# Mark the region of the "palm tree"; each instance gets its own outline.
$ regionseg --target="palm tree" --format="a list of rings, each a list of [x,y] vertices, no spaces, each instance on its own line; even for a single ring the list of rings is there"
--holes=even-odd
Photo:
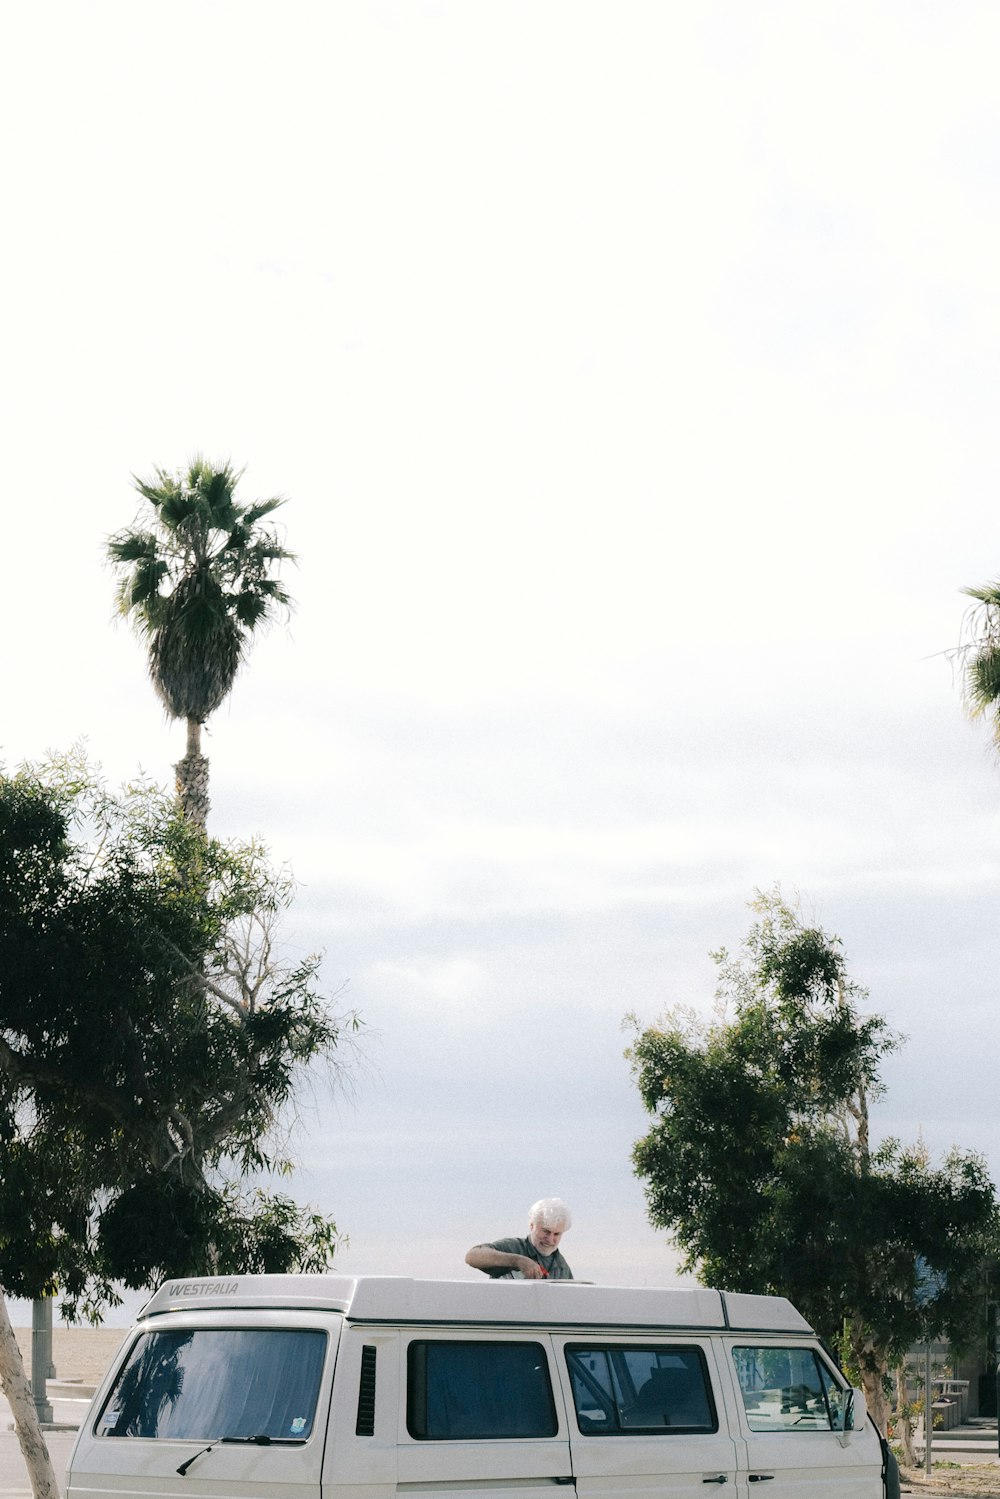
[[[242,474],[227,463],[217,467],[197,456],[184,470],[173,474],[157,467],[150,482],[133,477],[135,489],[154,507],[155,514],[147,530],[141,511],[132,526],[110,538],[107,552],[120,577],[117,599],[119,612],[130,620],[147,646],[150,677],[169,717],[187,720],[187,753],[175,767],[178,800],[186,818],[204,831],[208,809],[208,759],[201,754],[201,728],[230,692],[255,630],[291,601],[273,574],[276,565],[295,556],[279,544],[275,531],[259,523],[285,501],[273,498],[244,505],[237,502],[235,491]]]
[[[977,602],[967,615],[964,631],[966,639],[961,648],[964,658],[966,700],[972,717],[993,716],[993,737],[1000,748],[1000,581],[978,587],[968,587],[962,591]]]

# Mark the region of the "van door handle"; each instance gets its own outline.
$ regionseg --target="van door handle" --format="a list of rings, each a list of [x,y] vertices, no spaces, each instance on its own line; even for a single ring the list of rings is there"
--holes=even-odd
[[[553,1481],[557,1484],[564,1485],[572,1485],[575,1481],[573,1476],[556,1476]]]
[[[701,1482],[708,1484],[722,1484],[728,1482],[727,1475],[723,1474],[719,1474],[719,1475],[703,1478]]]
[[[750,1473],[747,1480],[751,1483],[770,1481],[774,1480],[775,1474],[770,1474]]]

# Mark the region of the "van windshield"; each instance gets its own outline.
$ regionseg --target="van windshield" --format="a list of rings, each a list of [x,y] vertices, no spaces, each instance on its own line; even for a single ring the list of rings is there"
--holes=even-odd
[[[148,1333],[138,1338],[97,1420],[97,1434],[109,1437],[216,1440],[266,1438],[272,1441],[305,1441],[311,1434],[327,1338],[323,1331],[303,1329],[181,1329]]]

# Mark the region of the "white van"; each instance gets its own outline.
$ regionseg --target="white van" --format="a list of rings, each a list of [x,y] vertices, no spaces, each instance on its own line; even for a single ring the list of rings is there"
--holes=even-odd
[[[69,1458],[66,1499],[181,1496],[188,1499],[553,1499],[555,1485],[575,1490],[580,1499],[706,1499],[706,1484],[743,1499],[767,1485],[767,1499],[898,1499],[898,1475],[857,1390],[852,1391],[806,1322],[786,1300],[697,1289],[614,1288],[567,1281],[424,1281],[401,1278],[266,1275],[168,1282],[150,1300],[98,1391]]]

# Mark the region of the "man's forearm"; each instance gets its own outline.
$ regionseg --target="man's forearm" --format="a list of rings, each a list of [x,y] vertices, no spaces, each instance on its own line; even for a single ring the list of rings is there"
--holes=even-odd
[[[499,1269],[518,1271],[527,1278],[544,1278],[544,1273],[534,1260],[515,1253],[497,1250],[487,1244],[473,1246],[468,1252],[465,1258],[467,1264],[474,1268],[484,1271]]]

